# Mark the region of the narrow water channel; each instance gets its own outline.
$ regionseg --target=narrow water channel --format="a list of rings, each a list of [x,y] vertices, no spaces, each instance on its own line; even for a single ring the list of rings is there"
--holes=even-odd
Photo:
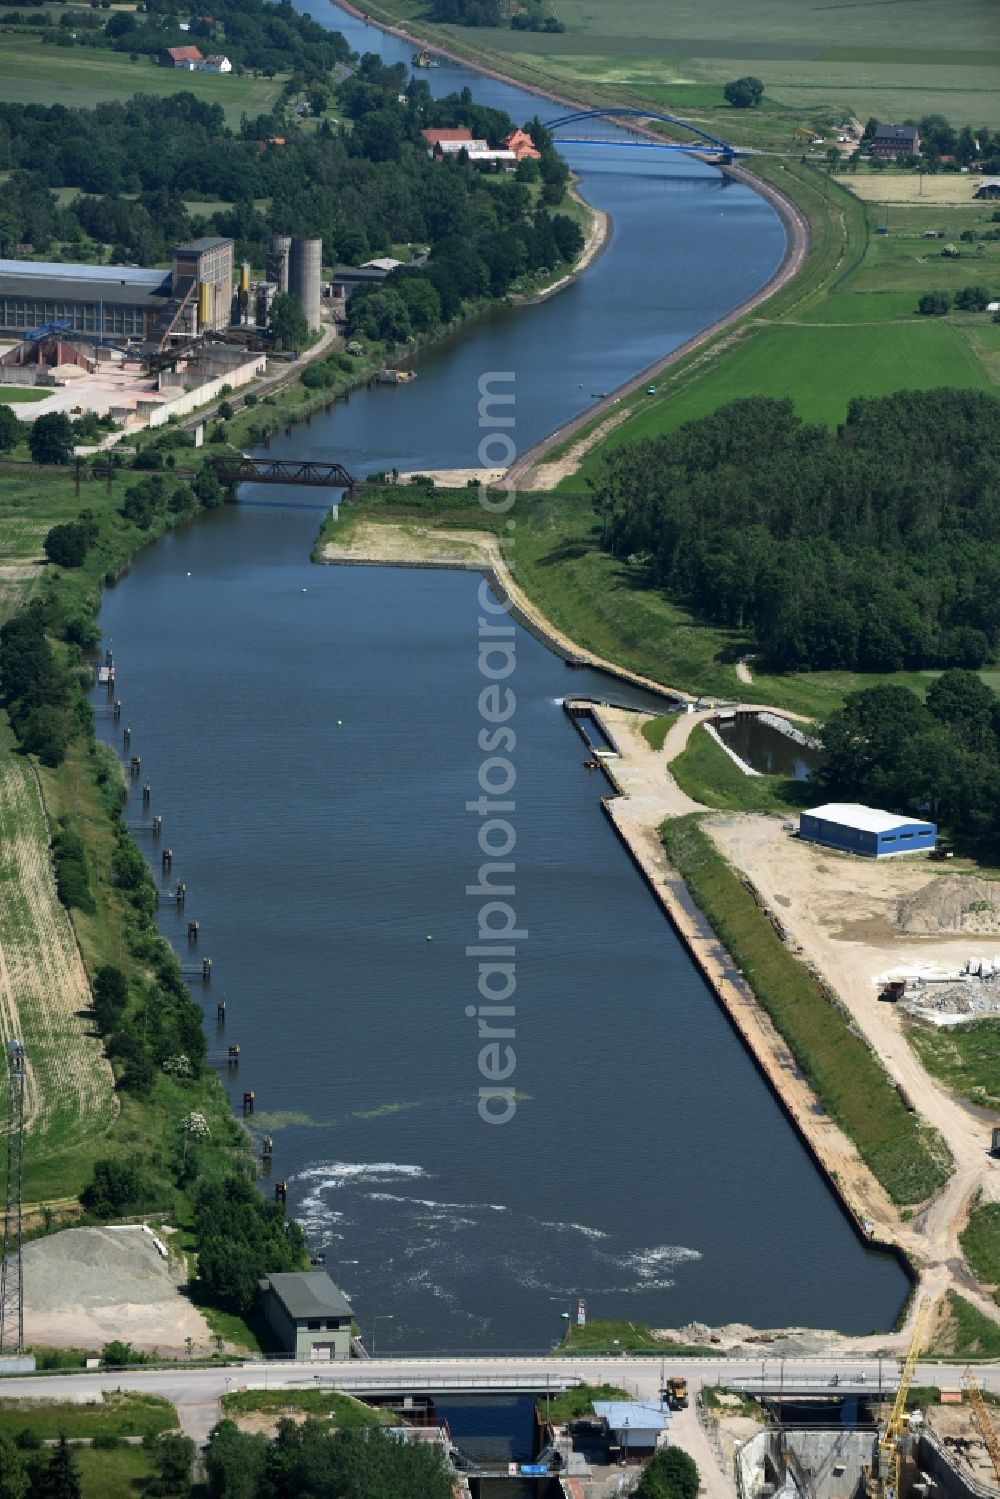
[[[119,667],[118,687],[189,902],[182,918],[165,908],[161,928],[183,949],[187,919],[198,920],[215,977],[204,995],[211,1050],[235,1098],[251,1087],[293,1210],[379,1350],[540,1348],[556,1341],[581,1295],[591,1314],[679,1327],[688,1320],[805,1323],[861,1332],[891,1323],[908,1288],[897,1263],[862,1246],[623,851],[599,807],[605,787],[559,705],[565,695],[609,696],[607,679],[570,670],[523,630],[516,635],[515,907],[525,936],[517,961],[515,1119],[500,1128],[479,1121],[476,965],[465,949],[476,940],[477,818],[465,805],[479,794],[478,576],[463,572],[312,567],[307,560],[322,515],[292,491],[246,489],[241,504],[207,516],[148,551],[105,599],[100,623]],[[771,209],[751,192],[684,158],[582,150],[570,157],[591,200],[613,213],[616,229],[606,255],[572,287],[542,307],[499,311],[421,356],[413,386],[360,394],[271,448],[338,459],[355,472],[475,464],[480,376],[515,371],[518,448],[523,448],[751,293],[781,260],[784,234]],[[428,75],[436,94],[464,87],[522,120],[547,108],[539,99],[455,67]],[[408,61],[411,49],[318,0],[299,0],[357,48]],[[241,1045],[239,1073],[230,1078],[222,1061],[230,1041]],[[226,1028],[216,1031],[215,1000],[226,995]]]

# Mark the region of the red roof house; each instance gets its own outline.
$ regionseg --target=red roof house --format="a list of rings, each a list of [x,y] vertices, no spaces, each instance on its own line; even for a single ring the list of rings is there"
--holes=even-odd
[[[429,128],[422,130],[421,135],[431,150],[443,142],[471,142],[473,138],[471,130],[467,127],[459,127],[455,128]]]
[[[523,130],[517,128],[505,140],[503,144],[506,149],[513,151],[519,162],[525,159],[540,159],[541,155],[529,134]]]

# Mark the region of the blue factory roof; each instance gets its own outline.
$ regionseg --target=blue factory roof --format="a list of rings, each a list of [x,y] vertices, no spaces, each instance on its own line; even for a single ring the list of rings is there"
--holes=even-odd
[[[141,285],[150,288],[158,287],[170,273],[166,269],[155,270],[125,266],[100,266],[96,265],[4,259],[0,259],[0,275],[61,280],[102,282],[117,284]]]

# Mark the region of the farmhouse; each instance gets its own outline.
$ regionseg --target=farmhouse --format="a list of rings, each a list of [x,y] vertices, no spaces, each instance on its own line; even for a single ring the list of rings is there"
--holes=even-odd
[[[890,160],[918,154],[920,147],[919,134],[916,125],[878,125],[871,142],[871,151],[874,156]]]
[[[936,846],[936,824],[856,804],[829,803],[801,813],[799,827],[799,837],[804,840],[869,857],[879,858],[931,850]]]
[[[203,55],[195,45],[187,45],[178,47],[169,47],[160,52],[158,56],[158,62],[160,66],[192,71],[197,70],[204,61]]]
[[[221,74],[227,74],[232,72],[232,62],[224,55],[210,55],[205,59],[201,70],[212,73]]]

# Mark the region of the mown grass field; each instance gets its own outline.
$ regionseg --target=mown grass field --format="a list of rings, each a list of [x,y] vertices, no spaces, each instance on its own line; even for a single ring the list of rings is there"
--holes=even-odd
[[[237,126],[242,112],[252,116],[269,111],[277,101],[285,79],[282,75],[269,79],[183,72],[159,67],[144,56],[133,64],[128,54],[81,46],[61,48],[24,36],[0,34],[0,96],[6,103],[62,104],[68,107],[90,108],[103,101],[128,99],[138,92],[160,97],[186,90],[203,102],[221,104],[230,125]]]
[[[980,1106],[994,1108],[1000,1106],[1000,1020],[983,1019],[969,1024],[937,1028],[917,1024],[906,1028],[907,1037],[926,1069],[961,1096]]]
[[[170,1402],[160,1396],[109,1391],[103,1392],[103,1403],[78,1404],[56,1399],[0,1398],[0,1434],[13,1438],[21,1431],[29,1429],[42,1440],[55,1438],[64,1433],[68,1438],[91,1437],[100,1434],[123,1436],[156,1435],[178,1427],[177,1412]]]
[[[85,1448],[74,1448],[74,1456],[80,1473],[82,1499],[132,1499],[143,1492],[146,1482],[153,1477],[154,1471],[151,1456],[142,1447],[124,1446],[113,1450]]]
[[[895,1203],[902,1206],[923,1201],[947,1180],[951,1167],[945,1143],[907,1111],[895,1090],[886,1087],[883,1070],[828,998],[816,978],[786,948],[699,823],[698,815],[665,822],[660,831],[666,852],[697,903],[789,1047],[825,1110],[855,1143],[863,1159]]]

